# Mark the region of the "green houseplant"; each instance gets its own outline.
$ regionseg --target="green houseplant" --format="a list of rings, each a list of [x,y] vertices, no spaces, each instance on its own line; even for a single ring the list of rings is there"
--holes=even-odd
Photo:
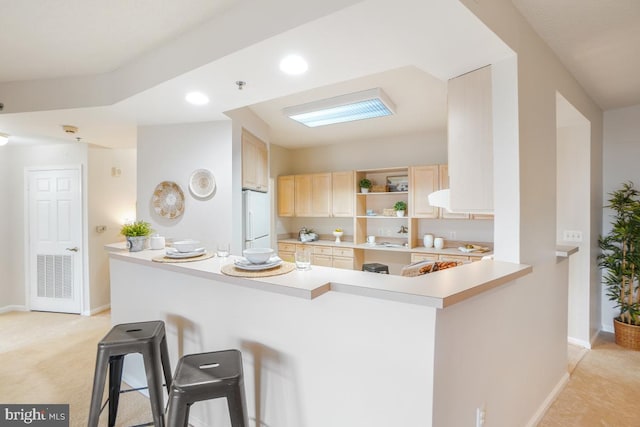
[[[404,201],[398,201],[394,204],[394,208],[396,212],[397,216],[402,217],[405,215],[405,212],[407,208],[407,203]]]
[[[149,235],[152,233],[151,224],[141,220],[139,220],[134,222],[123,225],[120,231],[120,234],[124,235],[127,241],[127,246],[130,252],[134,252],[143,250],[146,241]]]
[[[610,193],[607,207],[613,211],[610,232],[598,239],[599,247],[602,251],[598,256],[598,265],[603,271],[603,283],[606,288],[609,300],[614,302],[620,313],[614,320],[614,326],[616,343],[625,347],[640,350],[640,293],[638,289],[638,280],[640,272],[640,192],[634,188],[632,181],[623,184],[621,188]]]
[[[368,193],[370,188],[372,187],[372,183],[369,179],[365,178],[362,178],[359,182],[360,190],[361,188],[361,193]]]

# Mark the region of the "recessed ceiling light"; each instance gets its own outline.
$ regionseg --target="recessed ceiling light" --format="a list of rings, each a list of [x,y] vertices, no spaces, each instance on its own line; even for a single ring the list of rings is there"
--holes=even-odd
[[[298,55],[290,55],[281,60],[280,65],[280,70],[287,74],[293,75],[297,75],[305,73],[308,69],[308,65],[304,58]]]
[[[185,100],[191,104],[200,106],[201,105],[205,105],[209,103],[209,99],[208,96],[200,92],[190,92],[185,96]]]
[[[0,133],[0,146],[6,145],[8,142],[9,136],[8,134]]]

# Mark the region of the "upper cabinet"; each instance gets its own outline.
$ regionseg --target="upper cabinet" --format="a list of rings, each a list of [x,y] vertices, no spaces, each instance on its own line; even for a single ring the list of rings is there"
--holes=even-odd
[[[242,134],[242,188],[264,192],[268,192],[268,151],[266,143],[261,140],[249,132],[243,129]]]
[[[327,217],[331,216],[332,195],[331,192],[331,173],[320,173],[314,174],[295,175],[294,182],[294,194],[295,216],[302,217]]]
[[[449,186],[448,165],[439,165],[439,187],[441,190],[450,188]],[[440,208],[440,218],[447,219],[469,219],[470,215],[466,213],[453,213],[444,208]]]
[[[295,177],[291,175],[289,176],[279,176],[277,182],[277,201],[278,215],[282,217],[291,217],[295,216]]]
[[[335,217],[350,217],[354,216],[354,196],[355,190],[354,171],[348,171],[346,172],[332,172],[332,215]]]
[[[430,205],[428,199],[429,194],[439,189],[439,170],[438,165],[430,165],[428,166],[415,166],[409,168],[410,179],[409,182],[409,216],[419,218],[438,218],[439,208]]]
[[[476,213],[487,213],[493,211],[493,128],[491,67],[488,66],[449,80],[448,85],[448,158],[451,210],[456,211]]]

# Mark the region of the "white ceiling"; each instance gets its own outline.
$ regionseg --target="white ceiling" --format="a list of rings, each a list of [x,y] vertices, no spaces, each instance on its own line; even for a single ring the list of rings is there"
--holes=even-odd
[[[56,0],[0,0],[0,28],[12,37],[0,38],[0,100],[6,107],[0,118],[0,131],[11,134],[10,145],[74,140],[60,130],[63,123],[77,125],[82,141],[110,147],[135,147],[137,126],[227,119],[223,112],[248,106],[272,127],[271,140],[288,147],[324,144],[376,136],[423,131],[445,125],[445,80],[513,54],[462,5],[450,0],[331,0],[301,4],[296,0],[135,0]],[[600,32],[605,43],[593,43],[593,48],[617,50],[633,36],[636,45],[622,49],[638,58],[638,24],[624,32],[619,25],[622,16],[637,16],[638,0],[574,0],[563,2],[535,0],[513,0],[537,29],[575,54],[558,56],[584,57],[577,45],[597,37],[591,32]],[[280,115],[283,107],[373,87],[382,87],[398,107],[394,117],[308,130]],[[607,87],[612,79],[597,77],[590,86],[580,78],[580,63],[576,72],[566,63],[584,87],[601,106],[614,107],[640,102],[640,82],[629,82],[619,95]],[[622,5],[624,13],[606,24],[579,15],[573,23],[573,10],[558,11],[557,3],[588,5],[578,9],[604,15],[592,5],[604,3],[611,9]],[[293,51],[307,57],[311,68],[305,76],[286,77],[276,68],[280,57]],[[601,73],[618,76],[634,74],[628,57],[599,62],[581,62]],[[184,103],[184,92],[197,89],[208,93],[213,102],[202,109]],[[556,21],[572,21],[571,30],[553,32]],[[246,80],[246,89],[237,91],[235,80]],[[576,27],[590,26],[589,39]],[[554,11],[551,18],[542,13],[547,10]],[[574,41],[565,41],[572,30]]]

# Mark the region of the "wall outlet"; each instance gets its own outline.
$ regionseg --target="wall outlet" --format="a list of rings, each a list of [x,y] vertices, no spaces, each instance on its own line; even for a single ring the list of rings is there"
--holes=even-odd
[[[564,230],[563,233],[563,240],[569,242],[582,242],[582,232],[578,231]]]
[[[484,427],[485,423],[486,412],[485,411],[484,406],[482,407],[477,408],[476,413],[476,427]]]

